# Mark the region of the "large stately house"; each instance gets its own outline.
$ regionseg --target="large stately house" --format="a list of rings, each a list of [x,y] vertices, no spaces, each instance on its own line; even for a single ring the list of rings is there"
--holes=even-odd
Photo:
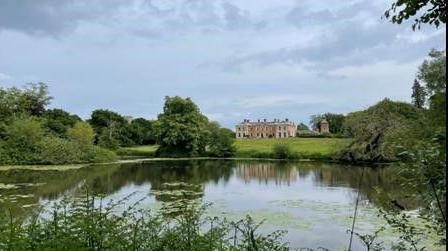
[[[263,121],[259,120],[256,122],[252,122],[246,118],[244,121],[236,125],[236,138],[240,139],[247,138],[287,138],[296,136],[297,128],[295,124],[287,119],[280,121],[279,119],[275,119],[272,121],[267,121],[265,118]]]

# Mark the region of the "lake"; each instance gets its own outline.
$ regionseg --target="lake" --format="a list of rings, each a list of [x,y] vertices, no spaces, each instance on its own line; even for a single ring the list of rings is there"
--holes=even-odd
[[[341,250],[347,247],[350,235],[346,232],[351,226],[356,199],[359,191],[360,200],[355,231],[364,233],[386,224],[377,214],[377,199],[374,187],[397,194],[401,191],[395,182],[390,168],[378,168],[324,163],[285,161],[225,160],[171,160],[169,161],[154,161],[90,166],[79,169],[60,171],[48,171],[14,170],[0,171],[0,206],[10,208],[16,214],[26,214],[38,205],[49,207],[65,195],[72,195],[81,192],[83,185],[87,185],[92,192],[106,196],[104,200],[118,200],[130,195],[129,204],[141,200],[139,207],[156,210],[169,214],[176,214],[175,205],[181,203],[210,203],[205,215],[225,217],[232,220],[238,220],[249,214],[258,221],[265,220],[260,231],[268,232],[280,229],[287,230],[286,239],[292,247],[323,247],[335,250]],[[355,236],[354,250],[363,250],[362,246]],[[386,232],[382,237],[386,242],[392,236]],[[358,184],[364,170],[363,180],[358,190]]]

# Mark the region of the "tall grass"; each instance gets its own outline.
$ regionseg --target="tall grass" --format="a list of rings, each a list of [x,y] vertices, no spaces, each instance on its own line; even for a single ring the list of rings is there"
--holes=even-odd
[[[137,209],[137,203],[122,210],[128,198],[115,202],[104,203],[102,199],[85,193],[81,198],[64,199],[53,207],[49,212],[39,211],[32,215],[25,218],[15,217],[8,211],[0,213],[0,250],[22,250],[26,251],[41,250],[82,250],[164,250],[168,251],[189,250],[248,250],[252,251],[290,250],[282,240],[285,231],[277,231],[266,235],[258,234],[257,230],[261,223],[256,223],[248,216],[244,219],[237,222],[231,222],[224,219],[203,217],[203,207],[193,210],[185,210],[184,214],[171,218],[145,210]]]

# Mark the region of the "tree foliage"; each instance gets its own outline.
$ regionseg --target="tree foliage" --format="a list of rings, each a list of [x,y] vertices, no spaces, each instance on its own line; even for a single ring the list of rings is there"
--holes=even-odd
[[[345,119],[344,128],[346,135],[353,138],[353,142],[343,155],[343,159],[350,160],[376,161],[395,160],[399,150],[398,147],[409,147],[424,138],[427,131],[423,130],[425,127],[425,119],[423,111],[410,104],[400,102],[396,102],[386,99],[363,111],[349,113]]]
[[[43,116],[45,119],[45,127],[50,131],[54,133],[59,136],[64,136],[67,131],[69,128],[74,126],[77,122],[81,121],[80,117],[76,115],[73,115],[61,109],[49,109],[44,112]]]
[[[429,58],[425,60],[419,68],[417,73],[417,77],[424,85],[426,95],[429,102],[429,110],[433,124],[437,126],[445,127],[446,119],[446,51],[431,50],[429,54]]]
[[[427,24],[434,25],[437,27],[442,24],[446,24],[447,18],[447,5],[446,1],[442,0],[395,0],[389,9],[385,11],[384,16],[392,22],[395,23],[400,24],[404,21],[409,19],[417,15],[418,17],[414,19],[414,23],[412,25],[413,30],[421,28],[421,24]]]
[[[84,162],[85,161],[83,149],[74,141],[69,140],[64,138],[60,138],[52,135],[48,135],[40,142],[38,151],[39,157],[39,164],[67,164]]]
[[[335,134],[339,134],[343,132],[343,125],[345,117],[343,114],[327,113],[323,114],[312,115],[311,118],[310,122],[314,130],[315,129],[319,129],[321,121],[325,119],[328,120],[330,133]]]
[[[80,146],[85,149],[85,148],[90,146],[93,145],[94,141],[95,134],[93,128],[88,123],[80,121],[73,125],[73,127],[68,129],[67,132],[67,137],[71,140],[75,142]]]
[[[221,128],[217,122],[211,122],[208,127],[209,132],[210,132],[209,136],[208,149],[209,155],[216,157],[230,157],[234,155],[236,151],[236,147],[234,146],[235,136],[234,132],[229,129],[225,128]]]
[[[102,109],[98,109],[93,111],[89,120],[89,122],[98,134],[102,129],[106,128],[115,127],[119,127],[124,125],[128,123],[126,119],[124,117],[117,113],[109,110]]]
[[[5,140],[1,143],[3,153],[0,162],[4,164],[21,164],[38,163],[40,160],[39,156],[40,144],[44,138],[45,132],[41,121],[35,118],[29,117],[22,118],[14,118],[5,128]]]
[[[312,127],[314,130],[318,130],[320,127],[320,123],[323,119],[324,118],[323,115],[319,114],[315,114],[317,115],[312,115],[310,118],[310,123]]]
[[[207,117],[202,114],[196,104],[189,98],[184,99],[180,97],[176,96],[174,97],[166,97],[163,112],[158,117],[157,141],[160,146],[158,152],[159,155],[176,155],[197,156],[205,153],[207,141],[209,133],[207,129],[208,121]]]
[[[412,103],[418,108],[423,108],[424,105],[426,100],[426,92],[423,86],[422,87],[417,79],[415,79],[412,88]]]
[[[309,130],[309,127],[303,123],[301,123],[297,126],[297,130]]]
[[[119,146],[128,146],[136,144],[132,139],[132,133],[130,129],[128,121],[121,115],[115,112],[109,110],[99,109],[93,111],[90,118],[89,122],[94,129],[97,136],[97,143],[103,146],[108,148],[115,149]]]
[[[48,93],[48,88],[46,84],[42,83],[35,84],[32,83],[25,85],[22,89],[14,87],[8,88],[4,88],[0,87],[0,121],[5,121],[9,118],[14,115],[20,115],[41,116],[45,111],[47,106],[50,102],[52,98]]]
[[[44,83],[38,84],[29,84],[21,89],[16,87],[8,88],[0,88],[0,164],[55,164],[78,163],[89,162],[106,159],[111,160],[116,158],[115,154],[106,150],[94,147],[92,139],[94,134],[92,128],[86,123],[82,122],[78,116],[70,114],[60,109],[47,110],[47,106],[52,98],[48,95],[48,88]]]
[[[132,121],[130,125],[131,138],[134,143],[138,145],[143,145],[154,144],[156,140],[156,138],[154,126],[154,121],[147,120],[143,118],[139,118],[132,120]]]

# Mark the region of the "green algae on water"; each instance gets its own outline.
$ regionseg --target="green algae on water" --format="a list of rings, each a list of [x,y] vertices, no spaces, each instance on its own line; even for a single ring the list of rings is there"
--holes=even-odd
[[[16,165],[4,166],[0,166],[0,171],[18,170],[22,170],[43,171],[62,171],[78,169],[88,166],[88,164],[73,164],[69,165]]]

